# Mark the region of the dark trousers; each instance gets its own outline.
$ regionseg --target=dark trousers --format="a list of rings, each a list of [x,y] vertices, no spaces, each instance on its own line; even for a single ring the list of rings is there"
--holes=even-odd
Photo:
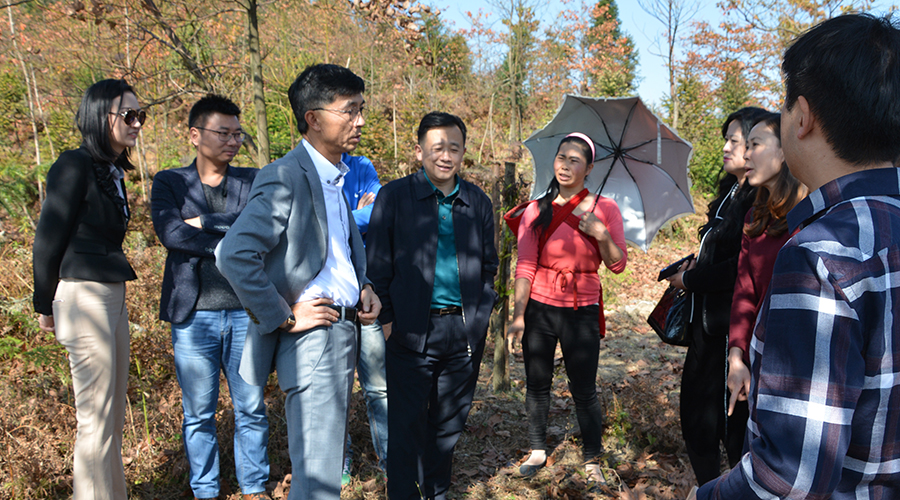
[[[705,334],[698,320],[691,325],[693,335],[684,364],[680,402],[681,425],[688,455],[699,485],[717,478],[720,474],[720,441],[724,442],[730,466],[734,466],[741,458],[747,421],[749,416],[747,402],[738,402],[731,417],[726,416],[728,397],[726,385],[727,336],[712,336]]]
[[[603,409],[597,397],[596,384],[600,342],[598,321],[599,305],[580,307],[576,310],[570,307],[557,307],[530,300],[525,311],[525,330],[522,344],[526,373],[526,407],[528,415],[530,446],[534,449],[547,450],[546,437],[551,385],[553,376],[553,364],[557,341],[559,341],[572,395],[576,406],[576,413],[583,440],[583,454],[586,461],[602,454],[602,439]]]
[[[388,495],[391,500],[404,500],[424,498],[444,499],[450,486],[453,449],[465,425],[474,395],[480,363],[484,349],[484,339],[476,346],[469,346],[466,334],[467,330],[461,315],[431,315],[424,353],[407,349],[392,339],[387,342],[386,367],[388,394]]]

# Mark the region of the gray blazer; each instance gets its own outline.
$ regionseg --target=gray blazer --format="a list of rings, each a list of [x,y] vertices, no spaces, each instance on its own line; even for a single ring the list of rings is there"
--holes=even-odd
[[[252,186],[248,203],[216,249],[216,266],[229,282],[248,313],[251,321],[242,355],[240,374],[251,385],[265,385],[275,363],[279,343],[298,339],[297,334],[287,334],[277,329],[291,315],[291,308],[308,284],[319,272],[325,263],[328,237],[325,200],[320,180],[312,160],[303,145],[299,144],[285,156],[260,170]],[[351,257],[360,287],[369,282],[366,278],[365,248],[354,220],[349,217]],[[294,387],[297,372],[279,374],[279,383],[284,387]]]

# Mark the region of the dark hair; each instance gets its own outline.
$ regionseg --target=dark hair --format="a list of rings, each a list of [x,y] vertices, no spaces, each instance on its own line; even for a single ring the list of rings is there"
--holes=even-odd
[[[559,194],[560,185],[554,175],[548,187],[548,192],[538,200],[538,206],[539,214],[532,223],[531,229],[536,234],[541,234],[548,229],[552,222],[553,216],[552,203]],[[590,145],[581,138],[573,136],[567,136],[560,141],[557,150],[557,155],[563,145],[571,143],[579,147],[587,164],[593,163],[592,152]]]
[[[216,113],[228,116],[234,116],[239,117],[241,113],[240,109],[234,102],[227,98],[216,94],[209,94],[196,102],[190,110],[188,122],[189,127],[201,127],[205,126],[210,115]]]
[[[135,94],[134,89],[123,79],[107,79],[96,82],[85,91],[76,115],[77,126],[82,136],[82,145],[97,163],[111,163],[125,170],[132,170],[134,167],[129,160],[129,147],[121,153],[117,153],[112,147],[110,139],[110,113],[118,110],[112,110],[113,101],[128,92]],[[119,104],[119,110],[121,106],[121,98]]]
[[[859,166],[896,160],[900,154],[900,101],[897,97],[900,93],[900,33],[891,16],[876,18],[868,14],[853,14],[836,17],[823,22],[797,39],[785,53],[782,66],[785,82],[785,109],[791,110],[801,95],[806,99],[829,144],[840,159]]]
[[[752,214],[751,220],[744,228],[745,233],[751,237],[757,237],[764,232],[771,236],[780,236],[787,231],[787,213],[802,199],[808,194],[807,188],[792,175],[786,163],[783,161],[780,170],[775,179],[775,183],[772,189],[762,186],[758,188]],[[768,113],[757,120],[753,125],[763,124],[769,128],[778,140],[781,148],[780,124],[781,118],[781,113]]]
[[[720,232],[739,234],[747,208],[744,206],[747,199],[752,199],[755,195],[757,189],[750,186],[743,186],[735,193],[736,199],[726,208],[722,215],[722,222],[714,224],[716,213],[733,187],[738,181],[737,177],[722,169],[721,176],[718,183],[717,197],[708,205],[707,222],[698,231],[700,237],[714,225],[720,226]],[[729,124],[736,120],[741,123],[742,139],[746,139],[756,120],[769,112],[761,108],[755,107],[744,107],[729,114],[722,124],[722,138],[726,137]]]
[[[738,120],[741,125],[742,136],[745,141],[756,119],[770,112],[758,107],[747,106],[731,113],[724,121],[721,129],[722,137],[726,139],[728,128],[732,121]]]
[[[330,105],[339,96],[352,96],[363,93],[366,89],[364,80],[345,67],[331,64],[316,64],[308,67],[297,77],[288,90],[288,96],[297,124],[298,129],[301,134],[305,134],[309,128],[305,118],[306,111],[316,108],[320,108]]]
[[[462,119],[455,115],[443,112],[432,111],[425,115],[420,122],[417,132],[417,141],[420,145],[428,131],[435,128],[448,127],[456,126],[461,131],[463,138],[463,145],[465,144],[467,133],[466,127]]]

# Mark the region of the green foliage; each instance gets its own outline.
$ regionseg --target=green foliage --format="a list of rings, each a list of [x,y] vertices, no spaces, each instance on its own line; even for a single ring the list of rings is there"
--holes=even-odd
[[[471,76],[471,55],[465,38],[459,34],[454,34],[449,31],[438,16],[432,13],[425,13],[423,19],[422,38],[415,43],[415,50],[424,58],[424,62],[431,70],[431,76],[441,85],[457,85],[466,81]]]

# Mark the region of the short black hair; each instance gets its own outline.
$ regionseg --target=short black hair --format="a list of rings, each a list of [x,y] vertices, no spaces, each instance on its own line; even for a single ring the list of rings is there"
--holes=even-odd
[[[189,114],[188,124],[190,128],[205,126],[211,114],[216,113],[228,116],[234,116],[239,117],[241,113],[240,108],[232,101],[226,97],[214,94],[209,94],[196,102],[192,107]]]
[[[130,151],[128,147],[120,154],[113,149],[110,140],[110,114],[114,100],[129,92],[136,95],[133,88],[123,79],[107,79],[96,82],[87,89],[84,94],[76,114],[76,124],[82,136],[82,145],[96,162],[111,163],[129,171],[134,168],[129,159]],[[122,106],[120,98],[119,108]]]
[[[436,128],[456,126],[461,131],[463,139],[463,145],[465,145],[467,133],[466,127],[462,119],[458,116],[443,112],[432,111],[425,115],[420,122],[417,132],[417,141],[420,145],[429,130]]]
[[[722,126],[722,137],[726,139],[728,127],[732,121],[738,120],[741,124],[742,138],[746,140],[754,124],[763,116],[770,112],[758,107],[747,106],[733,112],[726,118]]]
[[[900,44],[900,32],[891,16],[877,18],[868,14],[848,14],[824,21],[797,39],[785,53],[782,68],[785,81],[785,109],[791,110],[801,95],[805,98],[822,129],[827,141],[842,160],[861,166],[896,160],[900,154]]]
[[[309,128],[305,118],[306,111],[316,108],[321,108],[330,104],[339,96],[347,97],[365,93],[365,81],[347,68],[331,64],[316,64],[308,67],[297,77],[288,90],[288,96],[297,124],[298,129],[301,134],[305,134]]]

